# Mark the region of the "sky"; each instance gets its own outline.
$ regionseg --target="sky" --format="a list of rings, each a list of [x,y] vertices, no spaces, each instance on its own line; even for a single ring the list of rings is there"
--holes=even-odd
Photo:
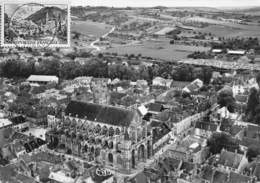
[[[158,6],[177,7],[181,7],[185,6],[192,7],[247,7],[260,6],[260,0],[70,0],[72,6],[79,6],[77,5],[85,6],[89,5],[90,6],[99,6],[128,7],[126,6],[133,7],[149,7]]]

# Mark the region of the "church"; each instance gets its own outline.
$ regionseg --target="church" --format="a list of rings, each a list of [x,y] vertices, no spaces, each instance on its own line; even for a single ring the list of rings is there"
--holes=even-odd
[[[139,168],[139,164],[152,157],[154,153],[153,145],[156,143],[156,147],[158,147],[158,142],[160,139],[153,137],[153,133],[154,127],[151,127],[150,122],[143,120],[143,117],[138,110],[121,108],[107,105],[83,102],[82,101],[72,100],[68,105],[61,120],[48,120],[48,124],[51,129],[46,135],[49,148],[57,150],[64,149],[63,153],[71,154],[107,167],[121,171],[131,173],[131,170]],[[169,130],[161,130],[166,135],[171,131]]]

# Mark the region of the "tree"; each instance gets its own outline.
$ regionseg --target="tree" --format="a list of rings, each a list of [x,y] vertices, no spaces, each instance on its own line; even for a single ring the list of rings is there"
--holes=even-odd
[[[227,86],[224,87],[224,88],[219,91],[217,99],[218,102],[217,102],[220,106],[221,107],[227,107],[227,109],[231,112],[235,112],[236,106],[236,102],[233,96],[233,93],[231,88]]]
[[[245,113],[248,120],[250,121],[255,117],[256,113],[256,109],[260,102],[259,99],[259,94],[256,88],[255,89],[254,87],[250,89],[250,92],[248,100],[246,109]]]
[[[260,147],[256,145],[252,145],[250,146],[249,146],[246,156],[249,162],[253,161],[253,158],[256,158],[259,154],[260,156]]]
[[[239,149],[239,145],[235,139],[234,139],[229,135],[225,133],[214,133],[210,139],[208,139],[207,143],[207,147],[208,145],[210,151],[212,154],[216,154],[220,153],[223,148],[224,148],[230,151],[234,151]]]

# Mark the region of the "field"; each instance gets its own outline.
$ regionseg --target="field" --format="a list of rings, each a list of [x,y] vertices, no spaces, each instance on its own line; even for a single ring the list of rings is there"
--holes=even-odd
[[[99,37],[100,37],[106,33],[112,28],[111,26],[104,23],[101,23],[89,21],[73,21],[71,27],[71,32],[76,31],[81,33],[82,34],[90,36]]]
[[[208,33],[210,32],[215,35],[219,37],[238,37],[236,36],[245,37],[256,37],[260,38],[260,31],[259,33],[260,27],[256,26],[239,25],[239,28],[232,27],[221,25],[212,25],[204,28],[196,29],[196,30],[204,33]]]
[[[259,34],[260,26],[254,25],[253,24],[249,25],[244,25],[232,22],[227,22],[225,21],[212,19],[200,17],[191,17],[189,18],[183,18],[183,20],[187,21],[202,22],[206,23],[215,24],[204,28],[197,28],[196,30],[204,33],[208,33],[210,32],[219,37],[238,37],[236,36],[243,37],[256,37],[260,38],[260,32]]]
[[[107,49],[103,52],[111,52],[111,53],[115,52],[119,54],[137,54],[141,53],[143,56],[147,56],[159,59],[163,59],[169,61],[174,61],[179,60],[185,58],[191,53],[195,51],[205,51],[209,50],[209,48],[192,46],[180,45],[170,45],[168,40],[162,40],[160,41],[146,41],[142,43],[137,45],[123,46],[116,47]]]

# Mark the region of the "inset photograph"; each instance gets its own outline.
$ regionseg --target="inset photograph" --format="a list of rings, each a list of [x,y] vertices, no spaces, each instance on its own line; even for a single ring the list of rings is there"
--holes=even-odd
[[[51,4],[29,3],[24,3],[4,2],[2,9],[2,46],[7,47],[69,47],[70,43],[69,24],[69,13],[70,11],[69,4]]]

